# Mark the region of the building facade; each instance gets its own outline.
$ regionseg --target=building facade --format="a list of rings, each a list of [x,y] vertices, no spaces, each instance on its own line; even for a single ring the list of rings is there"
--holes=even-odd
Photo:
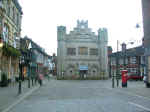
[[[149,87],[150,87],[150,12],[149,14],[150,8],[150,0],[142,0],[142,6],[143,18],[143,22],[144,36],[144,44],[143,42],[145,49],[146,63],[146,72],[147,80],[146,83],[147,81],[146,86]]]
[[[91,77],[108,78],[108,55],[107,51],[108,35],[106,27],[98,30],[98,35],[97,35],[93,32],[91,30],[88,26],[88,21],[79,21],[78,19],[77,24],[77,25],[72,32],[71,30],[69,34],[66,33],[66,27],[64,26],[58,26],[57,31],[58,48],[57,51],[57,74],[58,76],[75,77]]]
[[[143,46],[139,46],[139,47],[132,48],[130,49],[126,49],[124,52],[123,50],[118,52],[113,53],[109,55],[110,64],[109,67],[111,68],[109,68],[111,75],[111,76],[116,75],[117,70],[118,68],[120,79],[121,77],[121,71],[125,69],[128,70],[128,75],[130,79],[134,79],[139,80],[143,78],[143,77],[146,73],[146,69],[145,62],[146,64],[144,53],[144,48]]]
[[[0,0],[0,37],[3,42],[3,47],[1,51],[1,55],[0,60],[1,61],[0,66],[0,70],[2,74],[4,71],[10,81],[11,79],[11,78],[17,75],[18,75],[18,71],[19,57],[19,51],[16,50],[18,49],[20,44],[19,45],[19,40],[21,31],[21,27],[22,13],[23,15],[22,9],[20,5],[17,0]]]
[[[26,36],[23,39],[24,44],[22,44],[23,48],[24,49],[29,50],[25,53],[27,54],[27,58],[26,58],[28,62],[28,58],[30,58],[28,63],[26,67],[23,69],[27,72],[25,72],[25,76],[32,77],[34,78],[38,76],[37,75],[41,73],[42,74],[44,75],[49,73],[49,67],[50,69],[49,61],[49,57],[50,57],[40,45],[39,45]],[[28,47],[30,46],[31,48],[29,49]]]

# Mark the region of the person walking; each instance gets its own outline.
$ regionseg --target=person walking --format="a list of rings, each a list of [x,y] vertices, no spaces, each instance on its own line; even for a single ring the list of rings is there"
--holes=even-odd
[[[12,83],[13,88],[15,85],[15,76],[13,74],[11,79]]]
[[[39,83],[41,87],[42,85],[43,75],[41,74],[39,74]]]

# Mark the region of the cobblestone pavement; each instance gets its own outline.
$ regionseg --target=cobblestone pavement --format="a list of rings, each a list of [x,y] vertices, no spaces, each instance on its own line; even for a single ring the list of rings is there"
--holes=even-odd
[[[122,87],[115,88],[111,88],[111,80],[101,81],[64,81],[51,80],[49,83],[43,86],[39,89],[35,91],[29,96],[11,110],[10,112],[63,112],[149,112],[150,110],[150,101],[149,97],[150,89],[144,87],[144,86],[143,82],[138,82],[140,81],[134,82],[135,81],[129,82],[128,83],[128,88],[120,88]]]

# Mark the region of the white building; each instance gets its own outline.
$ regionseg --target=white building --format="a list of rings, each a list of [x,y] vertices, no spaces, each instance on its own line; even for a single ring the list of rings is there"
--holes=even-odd
[[[108,59],[107,48],[108,38],[107,29],[103,28],[98,30],[98,35],[97,35],[89,28],[88,27],[88,21],[79,21],[78,19],[77,24],[77,28],[76,26],[72,32],[71,30],[69,34],[66,33],[66,27],[64,26],[58,26],[57,31],[58,48],[57,51],[57,75],[62,75],[62,72],[66,77],[75,76],[81,76],[86,75],[86,77],[93,77],[108,78],[108,69],[107,67],[108,63]]]

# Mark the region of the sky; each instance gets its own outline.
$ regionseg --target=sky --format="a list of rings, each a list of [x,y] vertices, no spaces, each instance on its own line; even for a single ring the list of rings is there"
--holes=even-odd
[[[121,50],[121,45],[123,42],[127,43],[127,48],[135,47],[136,46],[141,45],[141,41],[143,37],[142,16],[141,0],[18,0],[23,9],[22,26],[22,30],[21,34],[23,38],[26,35],[39,45],[44,48],[46,52],[50,55],[54,53],[58,54],[57,53],[57,26],[61,25],[66,26],[67,30],[67,34],[68,33],[76,26],[78,18],[80,20],[88,20],[88,25],[97,35],[97,30],[104,27],[108,29],[108,39],[109,37],[108,44],[110,46],[112,46],[114,52],[117,48],[117,39],[119,42],[119,50]],[[129,41],[134,41],[134,45],[129,45]],[[137,23],[140,25],[140,29],[135,27]]]

